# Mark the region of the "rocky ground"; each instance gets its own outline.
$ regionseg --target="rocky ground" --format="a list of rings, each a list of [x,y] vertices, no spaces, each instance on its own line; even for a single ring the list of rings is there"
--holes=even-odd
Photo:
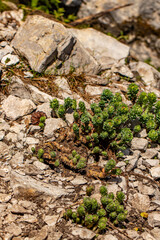
[[[131,147],[126,150],[123,161],[118,162],[117,166],[123,170],[122,176],[102,180],[93,178],[70,170],[61,164],[58,168],[51,167],[39,161],[32,153],[31,148],[39,144],[56,140],[63,133],[62,128],[66,128],[73,123],[73,115],[68,113],[65,121],[52,117],[49,101],[56,97],[62,102],[67,97],[85,101],[87,108],[91,102],[97,100],[104,89],[111,89],[112,93],[121,92],[124,103],[131,104],[126,95],[128,84],[135,81],[139,86],[141,91],[154,92],[160,100],[160,73],[153,67],[141,61],[136,62],[127,60],[130,54],[130,47],[113,38],[93,29],[68,29],[61,24],[38,15],[30,16],[23,23],[23,10],[16,10],[9,12],[1,13],[0,34],[0,53],[1,69],[0,92],[0,179],[1,186],[0,191],[0,239],[7,240],[44,240],[59,239],[68,240],[75,239],[124,240],[132,239],[139,240],[160,240],[160,146],[150,142],[144,129],[131,141]],[[99,187],[103,184],[107,185],[108,192],[115,192],[122,190],[126,195],[126,207],[129,213],[125,228],[109,227],[105,234],[99,235],[84,227],[65,221],[62,217],[65,209],[72,206],[76,208],[86,193],[86,187],[92,183],[95,187],[95,191],[92,196],[98,200],[100,199]],[[44,131],[38,126],[32,124],[31,118],[34,111],[42,111],[47,115]],[[146,218],[141,217],[142,212],[149,214]]]

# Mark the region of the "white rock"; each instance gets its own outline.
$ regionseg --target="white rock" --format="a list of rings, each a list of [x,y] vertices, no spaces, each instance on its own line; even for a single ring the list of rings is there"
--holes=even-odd
[[[39,161],[34,161],[33,165],[34,163],[34,167],[35,165],[38,169],[42,170],[45,170],[49,168],[49,166]]]
[[[16,221],[18,222],[22,222],[33,223],[37,223],[38,221],[38,220],[35,216],[28,214],[24,214],[21,218]]]
[[[147,159],[143,160],[143,163],[145,166],[154,167],[159,165],[160,161],[159,159]]]
[[[1,61],[3,57],[9,53],[12,53],[13,52],[13,48],[8,45],[6,46],[4,47],[6,48],[0,49],[0,61]]]
[[[138,62],[137,67],[137,69],[136,69],[139,74],[142,78],[142,79],[146,85],[150,85],[150,86],[158,88],[157,87],[157,82],[160,81],[160,73],[154,68],[148,64],[147,64],[143,62]]]
[[[146,150],[147,149],[148,141],[147,139],[139,138],[134,137],[131,142],[131,148],[134,150]]]
[[[54,84],[55,82],[58,87],[59,88],[66,92],[70,94],[72,94],[72,93],[70,89],[69,85],[66,78],[58,76],[59,77],[56,77],[55,81],[54,79]]]
[[[8,45],[9,44],[5,41],[2,41],[0,44],[1,47],[4,47]]]
[[[140,235],[136,232],[138,231],[132,230],[128,230],[127,228],[126,232],[131,239],[137,240],[139,236]]]
[[[17,152],[12,158],[10,162],[13,167],[14,165],[14,167],[22,165],[24,160],[24,154],[20,152]]]
[[[68,125],[70,126],[74,121],[73,113],[66,113],[65,118]]]
[[[27,71],[25,72],[24,73],[24,78],[33,78],[34,76],[31,72]]]
[[[9,154],[9,149],[8,145],[1,141],[0,142],[0,157],[1,157],[5,156]]]
[[[156,166],[158,167],[154,167],[150,169],[151,176],[155,179],[159,179],[160,177],[160,166]]]
[[[128,78],[133,78],[134,76],[130,69],[124,64],[122,64],[124,65],[120,67],[115,69],[112,67],[111,71],[113,68],[114,73],[118,73],[123,76],[130,77]]]
[[[111,234],[108,234],[104,236],[100,239],[103,240],[118,240],[118,238]]]
[[[4,11],[1,16],[3,18],[10,19],[14,19],[21,24],[21,20],[22,20],[24,16],[24,12],[23,9],[18,9],[15,3],[14,6],[15,10],[9,11]],[[10,2],[7,4],[12,4],[12,7],[10,8],[13,8],[13,4],[14,3]]]
[[[159,240],[160,238],[160,228],[155,228],[151,230],[151,234],[153,235],[156,240]]]
[[[108,89],[105,87],[95,86],[87,85],[85,89],[85,92],[91,95],[92,96],[101,95],[104,89]]]
[[[52,100],[53,97],[50,95],[46,93],[41,91],[36,87],[29,84],[28,87],[30,89],[31,93],[31,97],[33,102],[36,103],[42,103],[47,102],[47,103],[51,100]]]
[[[39,139],[31,137],[27,137],[25,140],[26,144],[30,145],[34,145],[39,143]]]
[[[141,238],[142,236],[144,240],[156,240],[152,235],[147,232],[145,232],[141,234]]]
[[[36,107],[34,103],[31,100],[27,99],[21,99],[17,97],[11,95],[6,99],[4,100],[2,104],[2,108],[5,113],[7,118],[11,120],[15,120],[20,117],[24,116],[31,113]]]
[[[158,212],[152,212],[148,214],[148,222],[150,226],[155,227],[160,227],[160,212],[156,211]]]
[[[78,177],[74,178],[75,179],[71,181],[72,184],[77,185],[83,185],[87,183],[87,182],[84,178],[83,176],[76,176]]]
[[[38,232],[38,234],[36,234],[36,237],[35,235],[34,240],[43,240],[48,238],[48,231],[49,227],[46,225],[42,227]],[[59,240],[58,237],[57,240]]]
[[[46,215],[44,219],[44,220],[47,224],[47,225],[51,226],[55,226],[56,223],[59,216],[60,215]]]
[[[51,118],[51,114],[52,108],[51,110],[49,101],[40,105],[38,105],[37,110],[38,111],[42,111],[46,114],[47,118]]]
[[[119,191],[120,191],[120,189],[116,183],[108,184],[110,183],[106,184],[106,185],[108,192],[108,193],[113,192],[116,196],[116,192]]]
[[[4,131],[0,131],[0,141],[3,140],[4,136],[5,136],[5,132]]]
[[[96,234],[92,231],[88,229],[84,228],[76,227],[72,227],[71,232],[74,236],[78,236],[82,239],[86,239],[90,240],[94,238]]]
[[[141,212],[147,212],[149,210],[150,204],[150,200],[148,196],[147,195],[143,195],[139,193],[137,193],[133,195],[132,198],[132,207],[133,207],[140,211]]]
[[[1,193],[0,194],[0,203],[6,203],[11,200],[12,196],[7,194]]]
[[[46,136],[49,138],[51,138],[53,136],[54,132],[54,131],[58,129],[66,126],[66,124],[62,119],[58,118],[48,118],[50,119],[46,119],[45,123],[44,134]]]
[[[158,155],[158,151],[154,149],[147,149],[145,153],[141,153],[141,156],[146,159],[151,159]]]
[[[7,141],[9,141],[14,142],[14,143],[18,141],[18,137],[16,133],[12,133],[10,132],[5,136],[7,137],[5,137]]]
[[[11,223],[8,227],[5,228],[5,231],[9,233],[15,235],[13,236],[17,236],[21,234],[22,232],[22,231],[21,227],[16,225],[15,223]]]
[[[10,125],[8,123],[4,122],[0,122],[0,130],[6,131],[10,129]]]
[[[127,171],[130,171],[136,167],[137,165],[140,154],[140,151],[139,150],[135,150],[133,153],[133,155],[130,155],[125,157],[125,161],[128,161],[129,162],[126,168]]]
[[[91,55],[100,63],[101,67],[103,70],[109,67],[117,60],[128,57],[129,52],[129,48],[128,46],[121,43],[114,38],[92,28],[81,29],[77,29],[73,28],[75,29],[69,29],[69,31],[71,31],[73,35],[75,35],[82,44]]]
[[[4,40],[8,41],[12,40],[16,32],[17,31],[12,28],[6,27],[7,28],[3,27],[0,29],[0,40]]]
[[[126,192],[127,190],[127,185],[126,178],[122,176],[120,178],[120,183],[118,183],[119,187],[121,187],[123,192]]]
[[[7,66],[9,66],[16,65],[19,61],[19,57],[16,55],[8,54],[6,55],[2,58],[1,63]]]
[[[103,90],[108,89],[110,90],[108,87],[96,86],[87,85],[85,89],[86,93],[87,93],[92,96],[101,95],[103,91]],[[112,89],[113,94],[114,93],[118,92],[121,93],[121,91],[117,88],[118,89],[114,88],[116,89]]]
[[[155,188],[151,186],[147,186],[142,183],[143,182],[138,182],[138,188],[139,192],[145,195],[148,195],[153,196],[155,193],[156,189]]]
[[[140,138],[146,138],[147,137],[147,133],[146,129],[142,129],[139,133]]]

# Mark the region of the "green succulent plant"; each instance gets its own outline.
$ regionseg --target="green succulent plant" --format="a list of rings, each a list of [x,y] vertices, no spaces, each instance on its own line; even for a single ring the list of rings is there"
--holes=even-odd
[[[55,167],[58,167],[60,164],[59,160],[57,159],[54,164]]]
[[[97,146],[95,147],[94,148],[92,152],[94,154],[99,154],[101,151],[99,147]]]
[[[100,192],[102,196],[108,195],[107,194],[108,192],[106,186],[101,186],[100,188]]]
[[[59,102],[56,98],[50,101],[50,107],[54,110],[56,111],[59,107]]]
[[[82,113],[84,113],[86,109],[85,103],[82,101],[80,101],[79,104],[79,108]]]
[[[128,97],[132,102],[136,102],[135,101],[137,97],[137,93],[139,92],[139,88],[138,87],[135,83],[131,83],[128,87],[128,91],[127,95],[128,93]]]
[[[79,114],[76,110],[73,114],[73,116],[76,122],[77,121],[79,120]]]
[[[118,222],[122,222],[125,221],[126,217],[127,216],[123,213],[119,213],[117,217]]]
[[[92,185],[88,185],[90,186],[87,186],[86,191],[86,193],[89,197],[91,195],[94,190],[94,186]]]
[[[64,109],[66,110],[72,107],[72,100],[69,96],[68,98],[65,98],[64,101]]]
[[[74,123],[73,126],[73,130],[76,136],[79,137],[79,129],[78,125]]]
[[[85,223],[85,226],[89,227],[88,228],[92,227],[93,223],[93,215],[89,214],[85,216],[85,221],[84,219]]]
[[[114,159],[110,159],[110,161],[109,159],[105,166],[105,171],[106,173],[113,169],[116,165],[116,161]]]
[[[43,154],[44,154],[44,150],[43,149],[39,149],[38,152],[38,158],[42,158]]]
[[[133,130],[135,133],[139,133],[141,130],[141,126],[140,125],[136,125]]]
[[[110,193],[109,197],[108,198],[107,191],[107,190],[105,186],[101,186],[100,189],[99,189],[102,195],[101,201],[101,205],[98,203],[96,199],[89,197],[88,196],[83,198],[83,204],[79,205],[77,209],[77,213],[73,212],[69,209],[69,216],[71,217],[65,217],[67,221],[70,218],[74,222],[79,223],[84,226],[85,226],[90,229],[98,229],[99,233],[103,232],[107,229],[107,225],[108,219],[114,224],[117,225],[123,222],[126,218],[128,213],[125,209],[123,204],[122,203],[124,199],[124,193],[120,192],[117,192],[116,196],[116,200],[113,193]],[[90,190],[88,185],[89,193],[90,195]]]
[[[40,128],[43,129],[44,129],[45,126],[43,122],[40,122],[39,125]]]
[[[105,209],[102,208],[97,211],[97,215],[100,217],[105,217],[106,216],[106,212]]]
[[[54,158],[56,157],[56,152],[55,151],[51,151],[50,154],[51,157]]]
[[[85,216],[85,208],[81,205],[80,205],[77,210],[77,213],[79,217],[81,217]]]
[[[101,100],[103,100],[107,103],[108,102],[113,98],[113,94],[109,89],[105,89],[104,91],[103,89],[103,92],[101,96]]]
[[[86,167],[86,160],[81,158],[78,162],[77,165],[77,169],[81,169],[85,167]]]
[[[57,112],[57,113],[60,118],[64,118],[65,114],[65,107],[63,105],[59,105]]]
[[[117,215],[117,214],[116,210],[115,212],[111,212],[109,215],[110,218],[112,219],[116,219]]]
[[[118,191],[116,194],[116,199],[117,199],[119,203],[123,203],[124,199],[125,199],[125,195],[122,191]]]
[[[156,142],[158,140],[159,136],[158,132],[155,130],[153,129],[149,131],[148,136],[151,140],[151,141]]]

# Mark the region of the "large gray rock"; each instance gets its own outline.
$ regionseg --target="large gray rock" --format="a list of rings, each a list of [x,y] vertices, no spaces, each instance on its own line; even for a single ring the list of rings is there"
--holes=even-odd
[[[133,5],[119,9],[115,11],[111,12],[112,17],[113,17],[116,22],[116,23],[121,24],[125,22],[129,22],[133,20],[131,19],[138,17],[139,15],[139,8],[142,1],[143,0],[129,0],[131,1],[125,0],[110,0],[106,1],[94,0],[88,0],[82,3],[78,13],[78,16],[81,17],[87,16],[93,14],[95,14],[99,12],[104,11],[117,6],[121,6],[130,3],[134,4]],[[106,19],[106,23],[108,23],[107,18],[107,16],[103,18],[103,22],[104,24]]]
[[[11,120],[15,120],[19,118],[20,117],[24,116],[31,113],[36,107],[34,103],[31,100],[27,99],[21,99],[17,97],[10,95],[8,98],[3,101],[2,108],[5,113],[7,118]]]
[[[107,68],[112,65],[115,61],[115,60],[119,60],[128,56],[129,52],[129,48],[128,46],[121,43],[114,38],[100,32],[96,30],[91,28],[86,28],[88,29],[70,29],[70,32],[73,33],[82,44],[96,60],[100,63],[101,67],[103,70]]]
[[[150,0],[146,1],[147,0],[143,0],[141,4],[139,13],[141,17],[148,26],[149,24],[151,28],[157,31],[159,31],[160,29],[160,0],[153,0],[155,1]]]
[[[34,196],[38,196],[43,194],[46,195],[52,196],[53,199],[56,199],[62,196],[67,195],[67,191],[60,186],[53,185],[53,182],[52,184],[48,184],[43,182],[41,182],[29,176],[24,176],[14,171],[12,171],[10,181],[10,183],[15,195],[25,195],[27,198],[27,194],[29,197],[29,195],[33,197]]]
[[[29,16],[23,25],[19,29],[17,33],[12,42],[12,46],[19,51],[21,55],[26,57],[32,69],[38,72],[41,72],[47,69],[51,73],[69,73],[70,71],[74,71],[78,73],[82,72],[94,74],[99,72],[99,66],[95,59],[87,52],[76,38],[61,24],[48,19],[38,15]]]

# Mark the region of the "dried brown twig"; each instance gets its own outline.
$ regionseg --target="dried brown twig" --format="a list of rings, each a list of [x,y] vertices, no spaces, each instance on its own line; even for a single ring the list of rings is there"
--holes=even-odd
[[[80,19],[74,21],[70,23],[70,25],[75,26],[80,24],[89,23],[90,23],[95,20],[105,15],[106,14],[119,9],[122,8],[133,5],[134,4],[128,3],[130,4],[124,4],[126,5],[119,6],[112,8],[109,9],[98,13],[96,14],[91,15]]]

